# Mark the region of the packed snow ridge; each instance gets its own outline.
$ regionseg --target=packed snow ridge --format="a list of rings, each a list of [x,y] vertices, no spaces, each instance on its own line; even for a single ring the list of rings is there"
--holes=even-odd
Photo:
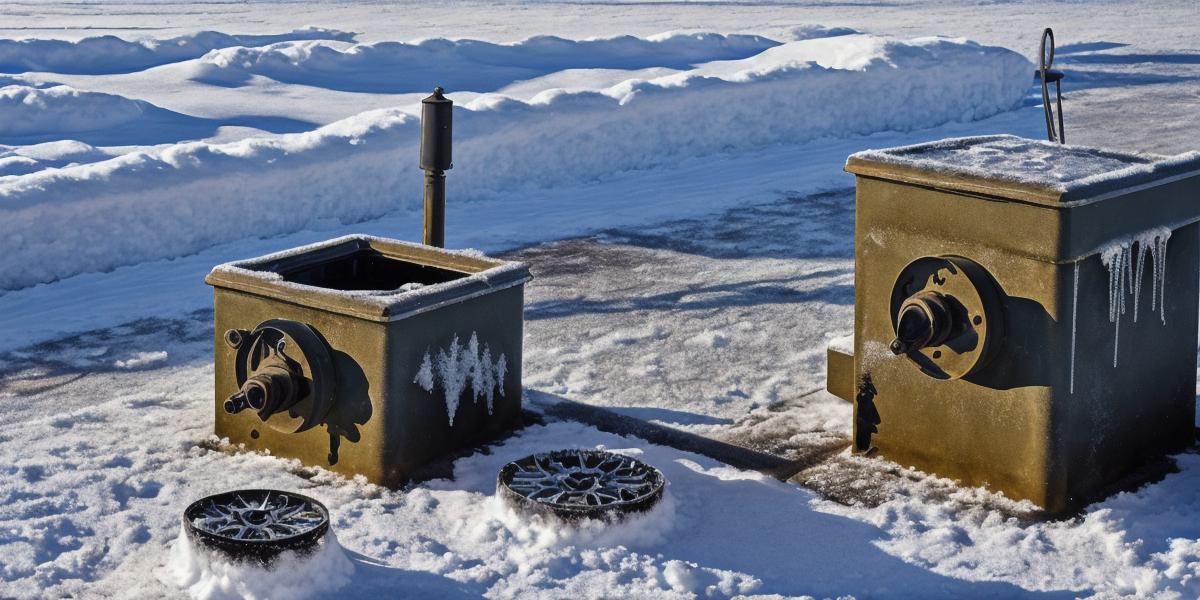
[[[333,44],[324,41],[284,42],[263,47],[230,47],[208,53],[196,64],[193,79],[225,85],[241,85],[257,74],[282,82],[304,84],[356,92],[404,92],[427,91],[438,85],[458,91],[490,92],[511,83],[567,69],[639,69],[653,67],[687,69],[693,64],[707,61],[747,58],[780,43],[758,35],[724,35],[713,33],[669,33],[647,38],[628,36],[573,41],[553,36],[536,36],[510,45],[474,40],[426,39],[416,43],[384,42],[357,45]]]
[[[494,401],[496,390],[504,397],[504,380],[508,370],[506,355],[502,353],[493,361],[490,346],[485,343],[481,349],[476,332],[473,332],[465,348],[456,334],[447,349],[438,351],[434,360],[427,350],[413,382],[432,395],[436,386],[442,388],[449,425],[453,426],[462,393],[470,386],[473,403],[481,398],[485,399],[488,415],[493,413]]]
[[[140,118],[150,106],[144,102],[106,93],[82,91],[63,85],[42,88],[25,85],[9,85],[0,88],[0,137],[8,138],[56,133],[72,133],[110,128],[130,123]]]
[[[49,39],[0,39],[0,73],[18,73],[32,71],[46,71],[58,73],[94,74],[128,73],[156,66],[200,57],[211,50],[234,46],[257,46],[291,40],[307,40],[312,39],[352,41],[356,34],[323,28],[309,27],[283,34],[267,35],[231,35],[214,31],[205,31],[168,39],[149,39],[128,41],[114,36],[89,37],[76,41]]]
[[[868,35],[844,35],[777,44],[747,58],[706,62],[649,79],[631,78],[602,89],[548,89],[524,101],[500,94],[485,94],[458,105],[455,118],[455,164],[449,187],[456,203],[487,199],[535,188],[593,181],[624,171],[670,165],[689,158],[827,138],[926,128],[948,122],[980,119],[1017,107],[1029,86],[1030,63],[1016,52],[962,40],[923,38],[905,41]],[[422,185],[417,165],[418,117],[399,108],[369,111],[306,133],[260,137],[222,144],[191,142],[147,148],[104,161],[0,178],[0,219],[7,231],[0,238],[0,289],[16,289],[73,275],[156,259],[182,256],[219,243],[298,231],[322,222],[352,223],[419,208]],[[652,61],[632,58],[628,47],[651,54],[663,44],[678,44],[670,63],[696,43],[738,48],[766,42],[702,36],[686,42],[676,37],[620,42],[605,61],[555,59],[554,64],[646,65]],[[552,37],[536,43],[575,49],[563,52],[591,53],[593,41],[571,45]],[[312,69],[312,60],[297,65]]]

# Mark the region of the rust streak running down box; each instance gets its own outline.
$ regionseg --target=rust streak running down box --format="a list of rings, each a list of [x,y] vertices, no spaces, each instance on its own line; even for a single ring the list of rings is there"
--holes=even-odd
[[[214,287],[216,434],[251,450],[263,450],[385,485],[399,485],[430,460],[493,438],[514,427],[520,415],[524,284],[531,278],[525,265],[478,255],[366,236],[350,236],[258,258],[219,265],[205,279]]]

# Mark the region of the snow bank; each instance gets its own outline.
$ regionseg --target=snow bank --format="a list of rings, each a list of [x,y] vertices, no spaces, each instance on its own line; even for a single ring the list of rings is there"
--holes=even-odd
[[[591,181],[620,172],[672,164],[692,157],[892,130],[906,131],[985,117],[1016,107],[1029,87],[1029,63],[1015,52],[959,40],[926,38],[909,41],[854,35],[786,43],[744,60],[705,63],[692,70],[650,80],[629,80],[601,91],[546,91],[525,102],[490,93],[462,105],[456,115],[455,166],[448,183],[452,203],[491,199],[530,189]],[[369,112],[305,133],[250,139],[227,144],[185,143],[137,152],[103,162],[0,178],[0,219],[6,235],[0,236],[0,289],[14,289],[83,272],[192,253],[217,243],[302,230],[321,222],[352,223],[419,206],[421,182],[417,164],[418,119],[396,108]]]
[[[129,123],[138,119],[151,106],[147,103],[111,94],[78,90],[64,85],[42,88],[23,85],[0,86],[0,137],[14,137],[30,135],[60,134],[105,129]]]
[[[77,41],[68,41],[52,39],[0,39],[0,72],[15,73],[30,71],[43,71],[77,74],[129,73],[150,67],[199,57],[214,49],[235,46],[259,46],[290,40],[310,40],[314,39],[352,41],[355,34],[324,28],[308,27],[283,34],[269,35],[231,35],[214,31],[208,31],[167,39],[149,39],[129,41],[113,36],[88,37]]]
[[[199,600],[236,599],[266,599],[273,598],[295,600],[326,597],[348,583],[354,572],[354,566],[333,534],[327,534],[311,554],[304,555],[288,552],[281,555],[267,569],[251,563],[235,562],[193,544],[181,526],[179,535],[172,544],[169,567],[177,585],[191,597]]]
[[[509,83],[569,68],[639,69],[649,67],[685,68],[699,62],[749,57],[779,43],[756,35],[724,35],[713,33],[668,33],[646,38],[628,36],[574,41],[553,36],[538,36],[508,45],[475,40],[429,39],[414,43],[384,42],[347,47],[323,42],[287,42],[260,48],[231,47],[206,54],[195,67],[194,80],[227,85],[243,84],[253,75],[262,75],[278,81],[360,92],[402,92],[427,91],[438,85],[457,91],[491,92]]]

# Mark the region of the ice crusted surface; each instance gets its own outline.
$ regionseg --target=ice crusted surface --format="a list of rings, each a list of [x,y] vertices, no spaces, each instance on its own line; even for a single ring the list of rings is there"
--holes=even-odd
[[[1136,152],[1116,152],[1090,147],[1066,145],[1005,135],[946,139],[931,143],[855,153],[852,157],[879,163],[900,165],[935,172],[972,176],[1031,185],[1065,193],[1113,181],[1147,175],[1195,162],[1200,169],[1200,152],[1189,152],[1172,157]]]
[[[475,403],[481,398],[485,400],[488,413],[492,415],[496,391],[504,397],[504,379],[507,372],[507,358],[502,352],[493,363],[490,347],[485,342],[481,350],[476,332],[472,332],[467,345],[463,347],[456,334],[446,349],[438,350],[435,360],[427,350],[413,382],[432,394],[438,384],[442,388],[449,425],[453,426],[455,417],[463,391],[470,385],[471,397]]]
[[[1121,318],[1127,311],[1127,296],[1132,295],[1133,322],[1137,322],[1142,289],[1143,276],[1147,255],[1152,267],[1150,311],[1158,310],[1162,325],[1166,325],[1165,310],[1165,288],[1167,245],[1172,232],[1169,228],[1159,227],[1142,232],[1132,237],[1112,242],[1100,250],[1099,256],[1108,273],[1109,279],[1108,309],[1109,321],[1114,325],[1113,348],[1113,366],[1118,367],[1119,338]]]
[[[178,538],[172,543],[168,565],[170,580],[188,596],[197,600],[255,600],[278,599],[299,600],[328,597],[347,584],[354,573],[354,566],[333,534],[328,532],[311,553],[305,554],[287,552],[277,557],[269,567],[234,561],[220,554],[198,546],[191,541],[181,525]]]
[[[599,91],[546,90],[526,102],[498,94],[485,94],[456,106],[453,183],[456,203],[467,203],[540,188],[594,182],[626,171],[678,164],[688,159],[832,137],[847,137],[885,131],[905,131],[986,117],[1017,107],[1028,88],[1030,63],[1016,52],[960,40],[927,38],[905,41],[862,34],[788,42],[746,59],[711,62],[651,80],[633,78]],[[192,142],[149,148],[104,161],[0,178],[0,219],[8,235],[0,236],[0,289],[13,289],[119,265],[190,254],[219,243],[298,231],[324,223],[353,223],[420,208],[422,177],[416,163],[419,122],[413,114],[394,108],[367,112],[303,133],[251,138],[229,143]]]

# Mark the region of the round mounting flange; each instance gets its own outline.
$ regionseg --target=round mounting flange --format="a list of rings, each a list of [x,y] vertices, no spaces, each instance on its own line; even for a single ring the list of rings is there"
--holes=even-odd
[[[956,256],[921,257],[908,264],[897,277],[891,296],[890,312],[896,339],[892,344],[893,352],[907,355],[926,374],[939,379],[960,379],[977,371],[986,365],[1004,332],[1004,315],[999,288],[986,270],[971,260]]]
[[[273,318],[260,324],[238,344],[235,361],[237,385],[250,391],[268,395],[272,392],[288,396],[287,404],[260,410],[260,416],[269,427],[283,433],[294,433],[304,431],[320,423],[332,407],[335,399],[336,375],[329,346],[312,327],[300,322]],[[251,405],[252,409],[259,410],[260,405]]]
[[[193,543],[219,552],[235,560],[254,560],[265,563],[284,551],[307,552],[313,549],[328,529],[330,516],[324,505],[309,497],[291,492],[263,489],[247,489],[231,491],[205,497],[189,505],[183,512],[184,529]]]
[[[588,518],[613,520],[629,514],[648,510],[661,499],[665,482],[662,473],[653,467],[624,455],[597,450],[571,449],[535,454],[509,463],[500,471],[497,482],[497,494],[512,507],[526,513],[551,515],[570,521]]]

